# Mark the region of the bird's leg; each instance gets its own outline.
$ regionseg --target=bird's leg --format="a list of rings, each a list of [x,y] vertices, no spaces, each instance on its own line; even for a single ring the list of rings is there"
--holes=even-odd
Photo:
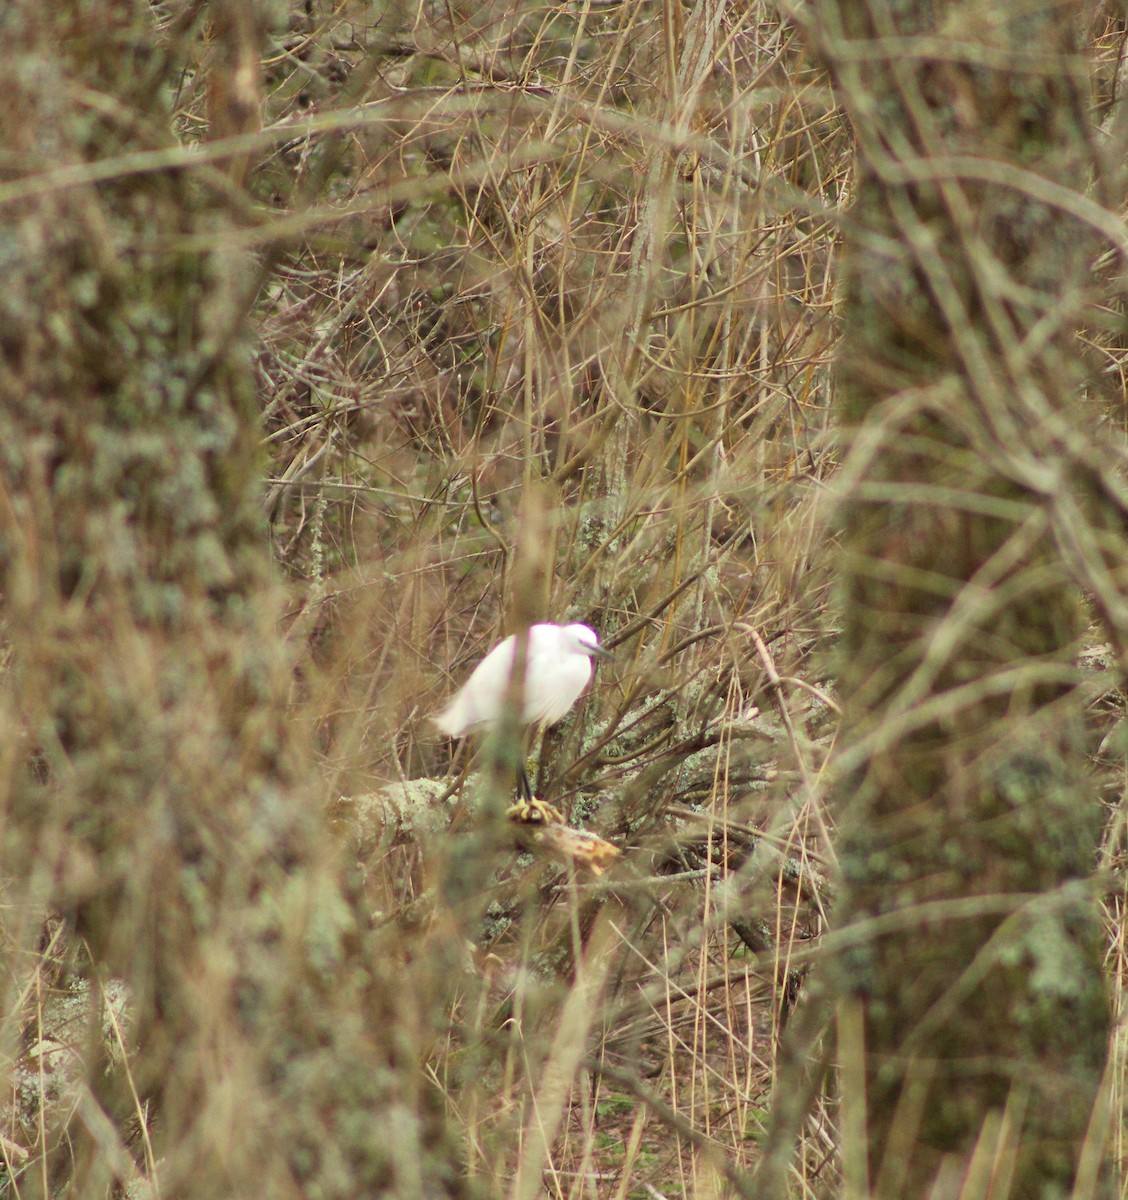
[[[528,759],[538,731],[536,726],[523,730],[521,745],[521,757],[517,785],[518,796],[521,801],[528,803],[534,800],[534,791],[528,771]]]
[[[506,810],[506,817],[521,824],[540,825],[563,824],[564,818],[558,809],[535,796],[528,772],[528,754],[532,749],[538,735],[543,735],[543,726],[526,729],[522,744],[522,755],[518,777],[518,801]]]

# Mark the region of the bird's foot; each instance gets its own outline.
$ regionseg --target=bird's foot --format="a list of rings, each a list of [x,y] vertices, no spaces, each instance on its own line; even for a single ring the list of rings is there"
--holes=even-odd
[[[554,806],[531,795],[528,799],[521,799],[506,810],[505,816],[516,823],[537,825],[564,824],[565,819],[562,813]]]

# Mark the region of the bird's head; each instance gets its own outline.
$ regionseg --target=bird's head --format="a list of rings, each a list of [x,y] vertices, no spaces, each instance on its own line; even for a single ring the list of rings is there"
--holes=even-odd
[[[591,657],[609,658],[611,654],[600,645],[598,634],[587,625],[577,623],[564,627],[564,633],[572,639],[575,650]]]

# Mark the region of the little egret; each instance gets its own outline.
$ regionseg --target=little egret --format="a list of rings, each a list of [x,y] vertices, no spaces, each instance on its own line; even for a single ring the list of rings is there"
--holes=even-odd
[[[528,630],[525,674],[520,723],[525,726],[541,727],[555,724],[568,712],[590,681],[593,672],[592,657],[607,657],[596,632],[584,624],[559,625],[544,623],[532,625]],[[440,730],[452,737],[460,737],[477,727],[494,725],[500,718],[516,655],[516,637],[511,635],[495,646],[477,666],[446,708],[431,718]],[[532,798],[527,776],[522,766],[520,783],[527,796]]]

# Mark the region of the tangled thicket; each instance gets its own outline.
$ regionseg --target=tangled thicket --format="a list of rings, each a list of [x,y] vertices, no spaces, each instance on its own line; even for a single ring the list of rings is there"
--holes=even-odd
[[[289,856],[308,830],[291,816],[238,826],[263,836],[239,896],[280,895],[280,910],[230,934],[257,947],[238,1015],[255,1010],[271,950],[291,936],[302,963],[268,1011],[280,1023],[258,1075],[284,1083],[291,1172],[322,1196],[358,1194],[357,1161],[380,1158],[362,1185],[424,1195],[420,1181],[514,1197],[746,1193],[767,1125],[781,1036],[825,923],[834,850],[823,775],[836,725],[829,590],[837,524],[832,503],[836,251],[853,181],[853,137],[797,23],[771,3],[424,4],[307,1],[260,25],[250,5],[135,5],[113,4],[136,77],[162,71],[165,112],[125,113],[76,85],[70,99],[106,123],[108,171],[92,187],[163,169],[118,161],[132,148],[159,156],[206,216],[164,225],[142,255],[209,255],[236,265],[211,277],[231,340],[207,328],[214,361],[240,360],[242,331],[253,333],[265,516],[288,593],[282,622],[292,667],[283,688],[243,663],[223,703],[286,697],[269,742],[312,745],[316,763],[279,770],[278,794],[295,788],[331,838]],[[70,1178],[91,1192],[160,1178],[161,1116],[124,1076],[135,1055],[128,998],[45,897],[93,890],[78,854],[11,886],[4,1045],[11,1087],[0,1150],[12,1194],[50,1194]],[[624,850],[623,863],[601,879],[518,855],[505,835],[476,841],[473,804],[445,795],[453,749],[426,720],[508,625],[528,618],[588,622],[616,652],[576,711],[545,738],[537,768],[537,794]],[[1120,865],[1123,695],[1112,659],[1092,646],[1094,766],[1111,813],[1102,866]],[[795,1167],[804,1193],[831,1196],[840,1185],[834,1089],[810,1106]],[[8,745],[32,750],[38,786],[55,787],[70,744],[41,742],[50,696],[5,698]],[[1123,21],[1100,13],[1091,22],[1097,125],[1115,116]],[[231,1114],[246,1098],[223,1093],[223,1023],[236,1018],[220,1006],[192,1087]],[[354,1047],[381,1067],[368,1092],[335,1096],[332,1055]],[[1088,339],[1097,378],[1122,383],[1118,309]],[[1118,899],[1110,910],[1109,977],[1123,977],[1124,938]],[[207,754],[177,767],[220,807]],[[334,881],[300,892],[280,877],[308,863]],[[89,30],[79,4],[64,35],[77,61]],[[72,847],[73,812],[38,845]],[[222,1144],[221,1131],[184,1117],[201,1145]],[[86,580],[49,611],[62,623]],[[371,1150],[367,1121],[397,1148]],[[459,1151],[428,1137],[442,1124]]]

